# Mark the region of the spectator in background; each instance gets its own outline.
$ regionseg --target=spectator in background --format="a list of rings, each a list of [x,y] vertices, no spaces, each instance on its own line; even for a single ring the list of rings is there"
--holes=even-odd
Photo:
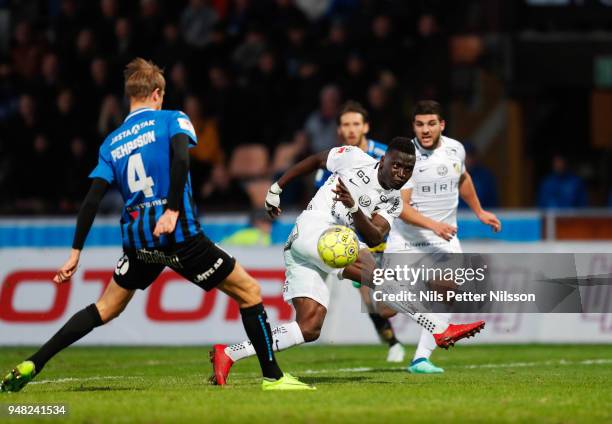
[[[251,208],[249,196],[237,181],[232,179],[229,174],[227,168],[223,163],[214,167],[209,178],[204,185],[196,189],[199,193],[199,197],[201,200],[202,209],[209,211],[214,210],[243,210]]]
[[[366,41],[366,56],[371,63],[376,64],[377,69],[386,69],[397,70],[404,62],[408,61],[408,55],[402,54],[402,47],[400,43],[400,37],[394,36],[393,23],[390,16],[382,14],[373,18],[371,25],[371,33]]]
[[[15,73],[26,83],[32,81],[38,73],[42,51],[42,46],[33,37],[31,25],[27,22],[18,22],[13,33],[13,40],[11,48],[11,59]]]
[[[291,130],[295,130],[303,128],[304,122],[312,111],[317,105],[319,101],[319,92],[323,83],[322,77],[320,73],[320,69],[314,57],[306,58],[299,66],[297,70],[297,74],[293,76],[289,76],[290,93],[292,93],[292,106],[287,112],[287,119],[288,125]]]
[[[59,208],[62,213],[77,213],[81,203],[89,188],[90,184],[88,176],[95,165],[95,159],[93,159],[84,140],[79,137],[75,137],[70,142],[69,148],[62,156],[66,163],[70,163],[70,166],[62,167],[61,174],[57,176],[61,179],[61,196],[59,204]]]
[[[255,17],[255,6],[251,0],[234,0],[232,3],[232,8],[227,18],[227,31],[230,36],[237,37],[244,33],[249,22],[258,21]]]
[[[201,199],[201,195],[200,190],[209,178],[214,167],[223,166],[225,162],[225,155],[220,145],[219,132],[216,119],[212,117],[204,115],[201,103],[198,97],[191,94],[186,97],[182,109],[189,117],[194,127],[198,143],[196,146],[190,149],[190,156],[192,161],[190,167],[190,171],[194,192],[195,200],[199,203]]]
[[[209,2],[205,0],[190,0],[188,5],[184,10],[181,16],[181,28],[183,37],[187,44],[197,48],[205,47],[210,41],[210,35],[214,26],[218,20],[218,15],[214,8],[210,7]]]
[[[75,52],[65,57],[68,69],[71,73],[71,80],[74,84],[79,86],[86,85],[89,80],[91,63],[96,55],[96,40],[93,32],[90,28],[85,28],[80,30],[75,41]]]
[[[568,169],[566,158],[559,154],[555,154],[552,159],[552,173],[545,177],[540,184],[538,196],[538,206],[542,208],[575,208],[587,206],[587,194],[583,180]]]
[[[98,119],[97,133],[101,140],[112,131],[120,126],[124,120],[125,114],[117,97],[113,95],[107,95],[103,100]]]
[[[413,90],[416,94],[416,98],[434,98],[439,99],[443,103],[446,99],[450,77],[450,72],[448,39],[442,32],[438,23],[436,16],[432,14],[426,13],[417,18],[417,31],[416,44],[418,47],[414,53],[413,60],[413,64],[410,68],[415,70]]]
[[[52,150],[48,138],[45,134],[39,133],[34,136],[34,139],[25,146],[26,150],[24,154],[18,158],[15,183],[19,184],[19,189],[15,201],[15,205],[18,213],[42,213],[56,210],[57,179],[49,176],[58,175],[57,161],[57,157]]]
[[[308,42],[306,29],[303,23],[298,21],[289,23],[284,34],[285,43],[283,50],[283,60],[286,65],[288,75],[292,77],[299,76],[300,68],[306,61],[312,60],[313,54],[313,49],[309,42]],[[316,61],[318,63],[318,57]]]
[[[187,52],[187,48],[180,36],[178,26],[176,22],[170,21],[165,24],[163,28],[162,40],[154,55],[155,59],[155,62],[167,68],[171,67],[185,59],[188,55]]]
[[[74,40],[78,33],[82,23],[79,17],[77,5],[75,0],[61,0],[60,13],[51,26],[53,35],[57,43],[57,51],[62,52],[67,52],[72,50]]]
[[[368,104],[367,108],[370,113],[370,127],[369,136],[373,139],[384,143],[388,143],[395,136],[404,132],[400,112],[396,109],[391,102],[387,91],[381,83],[375,83],[368,88]]]
[[[334,85],[328,85],[323,88],[320,93],[320,104],[318,109],[310,114],[303,127],[311,141],[311,149],[315,152],[323,151],[337,146],[338,142],[336,118],[339,111],[341,96],[338,87]]]
[[[135,56],[136,47],[132,30],[132,26],[128,18],[123,17],[118,19],[115,25],[115,35],[116,39],[115,56],[113,59],[113,63],[114,67],[121,69]]]
[[[302,11],[296,7],[293,0],[274,0],[275,5],[267,10],[268,19],[271,27],[273,36],[280,38],[290,25],[294,25],[298,23],[304,27],[307,23],[306,17]]]
[[[7,124],[4,134],[5,138],[10,141],[7,145],[8,151],[17,159],[28,151],[29,147],[38,131],[41,124],[39,117],[39,113],[36,103],[32,95],[27,94],[23,94],[18,98],[17,113]]]
[[[343,22],[339,21],[334,21],[330,26],[327,37],[322,43],[319,62],[326,70],[326,77],[330,79],[335,79],[343,71],[350,48],[348,37],[347,30]]]
[[[243,143],[248,141],[249,133],[249,129],[242,124],[244,103],[240,88],[236,87],[226,68],[215,63],[208,71],[209,87],[205,94],[206,103],[205,106],[207,115],[211,115],[217,119],[223,151],[229,156],[236,145]]]
[[[234,63],[243,71],[249,71],[255,67],[258,61],[260,56],[266,48],[266,38],[262,29],[257,25],[251,25],[248,30],[245,36],[244,42],[236,48],[232,56]]]
[[[197,72],[205,74],[210,63],[222,63],[226,60],[229,53],[235,50],[235,45],[234,40],[227,36],[226,31],[226,26],[222,23],[217,23],[211,32],[210,43],[201,50],[201,55],[191,62],[191,66],[195,67]],[[205,82],[204,78],[201,82]]]
[[[465,166],[471,177],[482,207],[486,209],[499,207],[498,198],[497,183],[495,175],[485,166],[481,163],[479,153],[473,144],[465,142],[464,147],[466,153],[465,162]],[[466,209],[469,207],[460,196],[459,204],[459,208]]]
[[[287,129],[284,120],[280,120],[278,116],[283,116],[285,106],[287,102],[287,80],[283,69],[278,66],[275,54],[271,51],[264,51],[260,56],[256,67],[250,75],[248,86],[248,95],[251,113],[245,118],[251,127],[252,141],[260,142],[266,145],[270,152],[274,149]]]
[[[169,109],[180,110],[190,89],[189,83],[189,79],[186,67],[183,62],[178,62],[171,67],[169,71],[169,80],[170,84],[168,84],[164,101],[164,106]]]
[[[161,13],[158,0],[140,0],[140,12],[135,23],[136,33],[138,38],[139,54],[146,56],[151,56],[155,50],[155,46],[159,45],[161,38],[161,31],[165,20]]]
[[[206,117],[203,112],[201,103],[198,97],[190,94],[186,98],[182,109],[189,117],[194,127],[198,143],[196,146],[190,149],[190,156],[198,162],[207,164],[213,166],[222,164],[225,160],[225,155],[220,145],[219,136],[216,120],[210,117]]]
[[[366,97],[367,89],[372,79],[363,56],[359,52],[355,51],[349,54],[346,59],[345,66],[344,75],[340,82],[345,97],[352,99],[361,103],[365,103]]]
[[[272,221],[264,209],[257,209],[251,211],[249,219],[249,226],[234,233],[221,241],[221,245],[234,246],[254,246],[263,247],[270,246],[271,244]]]
[[[118,7],[117,0],[100,0],[99,11],[96,21],[94,25],[95,31],[99,41],[99,45],[100,53],[107,55],[113,54],[116,50],[115,27],[118,17]]]
[[[76,105],[75,97],[72,89],[63,87],[60,91],[56,99],[56,108],[55,113],[49,121],[49,127],[51,136],[56,144],[67,146],[70,139],[86,131],[84,125],[87,122],[83,114]]]
[[[87,95],[90,100],[87,104],[88,121],[95,127],[96,119],[99,115],[103,99],[108,95],[119,90],[109,75],[108,62],[99,56],[91,61],[90,70],[90,83],[87,89]]]
[[[41,72],[36,90],[38,99],[40,103],[42,110],[51,110],[55,101],[57,95],[60,82],[60,75],[59,60],[56,54],[52,52],[48,52],[42,57]]]

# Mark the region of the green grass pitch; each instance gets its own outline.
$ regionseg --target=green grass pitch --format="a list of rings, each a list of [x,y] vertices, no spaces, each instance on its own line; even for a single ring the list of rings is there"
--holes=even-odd
[[[59,354],[34,381],[21,392],[14,394],[0,394],[0,422],[32,422],[35,417],[7,419],[7,404],[66,404],[70,410],[67,416],[39,418],[39,422],[76,422],[99,423],[113,422],[178,423],[205,422],[240,423],[403,422],[538,422],[557,423],[612,422],[612,345],[470,345],[433,353],[433,362],[447,369],[444,375],[409,375],[400,365],[385,363],[386,350],[384,346],[318,346],[295,348],[278,355],[281,368],[318,387],[316,392],[277,393],[261,392],[257,360],[253,358],[236,364],[227,386],[222,388],[206,385],[210,369],[205,347],[74,347]],[[3,373],[32,352],[32,348],[0,348],[0,368]]]

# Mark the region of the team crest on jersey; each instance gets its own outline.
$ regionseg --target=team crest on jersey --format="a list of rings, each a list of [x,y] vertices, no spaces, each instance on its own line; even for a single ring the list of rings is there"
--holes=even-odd
[[[363,195],[359,197],[359,202],[360,206],[364,207],[368,207],[370,206],[372,202],[370,197],[366,195]]]
[[[437,169],[437,172],[439,176],[444,176],[448,174],[448,170],[447,166],[443,165],[439,165]]]
[[[461,172],[461,165],[459,163],[455,162],[454,164],[453,162],[453,167],[457,173],[458,174],[462,173]]]
[[[116,273],[120,275],[125,275],[127,272],[129,268],[129,258],[124,254],[119,260],[116,266]]]

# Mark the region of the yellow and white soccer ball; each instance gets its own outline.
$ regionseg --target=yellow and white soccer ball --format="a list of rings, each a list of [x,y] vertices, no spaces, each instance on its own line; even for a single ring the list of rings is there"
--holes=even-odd
[[[318,253],[323,262],[329,266],[335,268],[343,268],[353,263],[357,260],[359,248],[359,243],[356,233],[351,229],[345,226],[335,225],[324,231],[319,238],[317,246]]]

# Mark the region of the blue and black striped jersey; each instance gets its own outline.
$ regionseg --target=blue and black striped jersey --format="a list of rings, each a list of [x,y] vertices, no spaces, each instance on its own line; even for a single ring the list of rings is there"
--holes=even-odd
[[[197,141],[194,129],[187,115],[180,111],[156,110],[145,108],[134,111],[127,116],[123,124],[107,136],[100,148],[98,163],[89,178],[101,178],[118,188],[125,202],[121,218],[122,239],[124,247],[141,248],[153,248],[181,242],[201,232],[201,228],[197,218],[197,212],[192,198],[191,181],[189,176],[185,185],[176,229],[173,233],[156,238],[152,234],[156,223],[165,210],[170,187],[171,139],[176,134],[183,133],[189,137],[191,147],[195,146]]]
[[[387,149],[387,145],[373,140],[367,140],[368,144],[366,153],[378,161],[384,155]],[[319,169],[316,174],[315,179],[315,188],[319,188],[324,185],[324,184],[332,173],[325,169]]]

